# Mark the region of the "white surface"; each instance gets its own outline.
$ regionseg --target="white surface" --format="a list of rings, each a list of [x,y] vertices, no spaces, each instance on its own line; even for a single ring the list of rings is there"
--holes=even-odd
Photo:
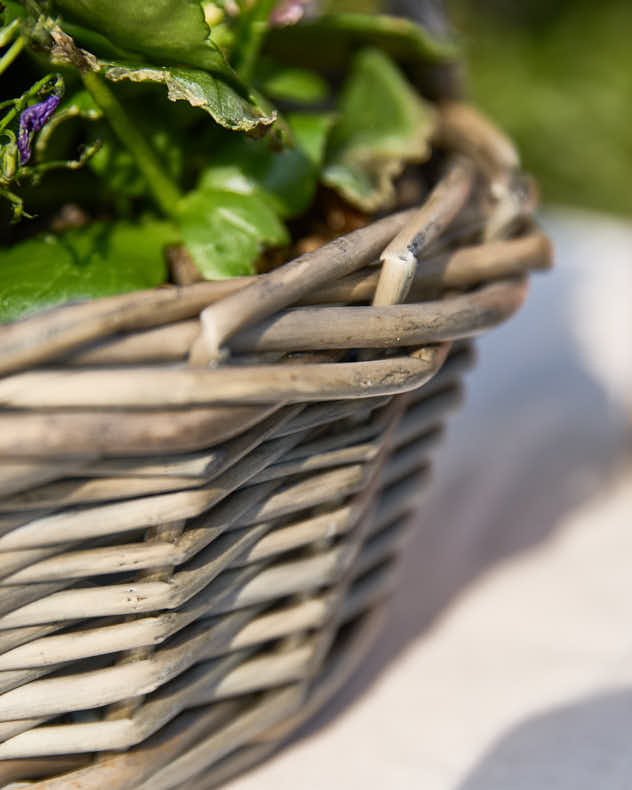
[[[632,785],[632,473],[628,411],[632,397],[632,229],[592,215],[553,213],[544,220],[558,250],[555,273],[534,279],[529,303],[517,319],[480,342],[479,366],[469,379],[467,407],[451,423],[449,437],[437,460],[433,492],[422,511],[386,631],[350,686],[303,737],[271,761],[230,784],[230,790],[414,789],[438,790],[629,790]]]

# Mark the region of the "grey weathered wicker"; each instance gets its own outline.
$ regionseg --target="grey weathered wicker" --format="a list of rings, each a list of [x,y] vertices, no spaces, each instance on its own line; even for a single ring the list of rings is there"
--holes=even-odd
[[[517,309],[525,294],[526,271],[549,266],[549,243],[531,224],[532,197],[518,171],[518,158],[507,140],[464,104],[443,107],[439,142],[453,157],[422,208],[391,215],[261,277],[160,289],[64,307],[0,328],[0,788],[23,782],[41,790],[208,789],[268,754],[337,689],[374,638],[396,570],[396,558],[429,473],[429,454],[441,434],[444,416],[459,403],[461,377],[471,361],[467,338],[503,321]],[[375,265],[386,246],[396,253],[401,240],[414,242],[421,262],[403,275]]]

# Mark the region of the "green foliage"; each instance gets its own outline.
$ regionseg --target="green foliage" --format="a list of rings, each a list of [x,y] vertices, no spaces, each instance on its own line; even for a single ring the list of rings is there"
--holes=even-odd
[[[393,195],[392,180],[407,163],[425,159],[435,114],[407,82],[397,63],[408,67],[452,57],[452,44],[434,40],[414,23],[377,14],[335,13],[298,25],[274,26],[277,0],[56,0],[46,3],[5,1],[0,17],[0,75],[10,74],[8,92],[0,97],[0,196],[16,218],[24,216],[23,199],[45,212],[37,227],[47,227],[54,209],[72,201],[99,219],[60,235],[1,232],[9,245],[0,250],[0,320],[6,321],[43,307],[158,285],[168,277],[162,253],[166,243],[182,243],[205,278],[221,278],[254,273],[257,259],[270,248],[285,248],[292,240],[286,223],[309,212],[320,182],[336,190],[355,206],[370,211],[386,208]],[[25,93],[20,67],[36,81]],[[75,182],[59,171],[83,168]],[[70,94],[61,104],[62,75]],[[6,98],[14,80],[17,99]],[[145,219],[157,211],[165,221]]]
[[[64,84],[60,74],[53,73],[42,78],[17,98],[4,101],[0,106],[5,111],[0,120],[0,197],[10,209],[10,222],[15,223],[30,216],[24,209],[23,198],[16,192],[20,187],[38,185],[47,171],[64,169],[71,170],[78,169],[98,150],[99,144],[95,143],[80,150],[77,160],[64,157],[60,159],[50,158],[35,164],[29,163],[33,138],[39,132],[43,122],[41,117],[47,117],[51,111],[45,107],[52,101],[52,110],[56,107],[64,90]],[[36,139],[36,148],[40,153],[46,149],[50,133],[48,122]],[[30,114],[29,129],[23,126],[23,118]]]
[[[99,297],[157,286],[166,280],[166,271],[162,250],[164,245],[177,239],[177,232],[169,223],[154,221],[132,224],[120,221],[116,223],[95,222],[86,227],[69,231],[62,235],[47,234],[22,241],[3,251],[0,262],[0,321],[5,322],[40,309],[71,301]]]
[[[330,92],[328,84],[318,73],[312,70],[286,66],[276,63],[270,59],[261,60],[257,72],[257,82],[261,90],[273,100],[292,102],[302,105],[308,105],[321,103],[327,99]]]
[[[36,153],[43,157],[45,153],[53,144],[54,138],[58,133],[65,137],[66,131],[65,126],[67,122],[80,119],[86,121],[99,121],[102,117],[102,113],[87,90],[80,90],[61,103],[57,111],[42,130],[39,135],[35,145]]]
[[[278,152],[270,148],[266,140],[255,141],[242,137],[231,139],[213,156],[213,162],[201,175],[200,185],[205,188],[229,189],[245,195],[257,195],[264,199],[280,217],[287,218],[303,213],[311,202],[318,180],[326,140],[334,118],[327,114],[312,115],[296,113],[287,118],[289,128],[295,140],[295,146]]]
[[[324,162],[326,148],[330,133],[338,116],[334,113],[318,112],[318,113],[296,112],[288,115],[288,121],[297,144],[309,158],[319,174]]]
[[[453,59],[458,54],[454,42],[435,39],[418,25],[407,19],[380,14],[360,13],[332,13],[302,24],[270,31],[266,46],[266,51],[295,65],[319,68],[345,68],[356,50],[370,46],[375,47],[400,62],[413,63],[441,62]]]
[[[25,7],[21,3],[16,0],[3,0],[0,12],[0,21],[2,22],[3,28],[8,26],[16,20],[22,21],[28,17],[28,13]]]
[[[179,225],[183,240],[201,272],[209,280],[251,274],[255,272],[253,264],[266,247],[281,246],[289,242],[289,234],[275,211],[258,194],[241,194],[237,192],[206,187],[192,192],[184,197],[180,206],[181,216]]]
[[[166,85],[169,101],[185,100],[193,107],[198,107],[206,111],[215,122],[230,130],[252,132],[262,127],[270,126],[276,119],[276,112],[267,112],[253,101],[242,96],[227,82],[199,69],[176,67],[139,67],[119,63],[103,64],[104,76],[115,83],[124,80],[139,83],[157,83]]]
[[[179,224],[184,242],[204,276],[210,279],[255,273],[255,262],[266,248],[284,246],[290,242],[289,233],[282,220],[302,213],[309,207],[316,189],[326,138],[333,119],[328,115],[297,114],[288,117],[288,124],[295,138],[295,147],[276,152],[270,148],[265,140],[256,141],[243,137],[228,140],[213,158],[213,163],[203,172],[197,189],[185,197],[179,207]]]
[[[138,3],[127,0],[56,0],[55,5],[67,21],[75,24],[74,33],[80,45],[90,47],[96,41],[95,32],[119,50],[146,56],[151,60],[160,64],[171,63],[197,68],[232,79],[232,72],[222,53],[212,40],[212,31],[205,19],[203,4],[197,0],[144,0]]]
[[[471,87],[475,101],[517,141],[525,166],[538,178],[544,201],[566,203],[628,215],[632,214],[632,139],[629,132],[632,122],[632,51],[629,34],[632,29],[632,5],[626,0],[606,0],[597,4],[583,0],[572,0],[553,4],[540,1],[534,7],[510,6],[512,14],[503,16],[494,4],[492,13],[482,13],[481,5],[470,3],[460,11],[459,27],[471,38],[468,56]]]
[[[334,127],[329,144],[322,179],[328,185],[338,189],[347,200],[370,212],[390,203],[394,195],[393,180],[408,162],[422,162],[430,154],[430,138],[434,130],[435,114],[431,106],[417,95],[391,60],[379,50],[369,49],[359,53],[353,62],[349,79],[344,88],[340,103],[340,119]]]
[[[240,3],[241,12],[237,21],[237,34],[234,57],[237,71],[243,79],[250,81],[253,77],[255,68],[260,50],[269,27],[269,18],[278,0],[258,0],[253,3]]]
[[[92,137],[101,143],[100,148],[90,160],[89,167],[97,176],[111,197],[138,198],[145,196],[150,199],[150,192],[146,181],[136,165],[134,158],[129,150],[121,146],[116,138],[106,126],[101,125],[94,130]],[[168,175],[177,179],[182,170],[183,151],[181,147],[173,145],[173,137],[169,135],[165,129],[158,127],[152,128],[150,122],[141,124],[147,127],[146,136],[153,148],[161,157],[161,161]]]

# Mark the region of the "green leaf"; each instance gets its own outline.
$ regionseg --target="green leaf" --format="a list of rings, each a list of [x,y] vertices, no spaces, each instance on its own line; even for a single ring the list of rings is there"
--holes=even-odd
[[[340,102],[340,117],[331,134],[322,179],[325,184],[336,189],[351,203],[366,211],[372,212],[387,207],[394,198],[393,179],[400,174],[407,163],[421,162],[430,155],[430,140],[435,124],[435,110],[415,92],[392,61],[380,50],[368,49],[358,54],[354,60],[349,78],[343,90]]]
[[[118,140],[106,126],[95,130],[93,137],[101,143],[99,150],[92,156],[89,162],[90,168],[109,189],[113,196],[139,197],[151,195],[146,179],[139,169],[132,153],[121,146]],[[150,124],[143,124],[145,135],[154,150],[159,154],[161,163],[166,173],[177,182],[182,172],[184,153],[182,145],[174,145],[174,137],[169,130],[158,127],[152,128]]]
[[[173,67],[145,67],[118,63],[104,64],[104,76],[114,82],[122,81],[163,83],[167,88],[170,101],[183,100],[208,112],[218,124],[232,130],[251,132],[263,129],[273,124],[276,119],[276,111],[266,111],[251,101],[244,98],[227,83],[202,70],[189,68]]]
[[[106,36],[99,32],[65,19],[63,21],[63,32],[69,36],[77,46],[86,51],[99,58],[111,60],[127,60],[134,59],[137,55],[113,44]]]
[[[324,65],[329,69],[345,68],[350,58],[360,48],[373,45],[400,62],[413,63],[439,62],[452,60],[459,54],[454,42],[435,38],[423,27],[408,19],[380,14],[356,13],[336,13],[324,15],[296,25],[270,29],[267,35],[265,52],[293,65],[322,69]]]
[[[15,0],[4,0],[0,5],[0,23],[4,26],[8,26],[15,20],[24,20],[29,15],[25,7]]]
[[[160,63],[176,63],[203,69],[233,80],[235,76],[218,47],[211,40],[211,29],[205,19],[204,4],[198,0],[144,0],[138,3],[127,0],[56,0],[55,5],[62,13],[64,19],[84,27],[84,33],[95,32],[111,45],[128,52],[140,53]],[[79,43],[89,49],[97,43],[94,37],[89,43],[78,27],[74,27],[74,33]]]
[[[89,163],[90,168],[98,177],[109,193],[102,196],[111,200],[121,196],[135,198],[143,196],[151,197],[151,191],[134,155],[128,148],[124,147],[107,122],[103,120],[86,131],[89,142],[100,142],[100,147]],[[171,105],[163,101],[158,104],[149,100],[147,95],[132,95],[127,102],[127,110],[130,121],[157,154],[164,172],[175,182],[179,182],[182,176],[186,149],[187,156],[191,151],[187,148],[185,135],[173,121],[173,117],[166,117]],[[86,94],[92,102],[90,95],[86,90]]]
[[[311,205],[316,188],[327,136],[333,122],[332,114],[315,114],[295,113],[287,117],[288,125],[295,139],[295,146],[281,151],[271,150],[266,140],[254,141],[243,137],[229,140],[213,157],[212,164],[201,174],[200,187],[204,189],[224,189],[244,195],[256,195],[266,202],[280,217],[287,218],[301,214]]]
[[[167,273],[163,253],[164,244],[179,240],[177,230],[168,222],[146,221],[138,224],[96,222],[83,228],[71,230],[61,235],[46,234],[20,242],[0,253],[0,321],[7,322],[41,309],[81,299],[90,299],[153,287],[165,282]]]
[[[265,94],[276,100],[293,102],[299,104],[314,104],[324,102],[329,96],[329,85],[317,72],[310,70],[285,66],[268,59],[262,59],[257,70],[257,77],[260,88]]]
[[[179,225],[182,237],[190,254],[203,275],[206,279],[218,279],[255,273],[254,264],[265,248],[283,246],[289,242],[289,233],[273,209],[260,196],[253,194],[243,194],[219,189],[203,188],[190,193],[184,197],[179,208],[180,220]]]
[[[209,280],[255,273],[255,262],[266,248],[283,246],[289,243],[290,238],[282,219],[303,213],[311,204],[316,188],[327,136],[332,126],[333,116],[298,113],[288,116],[287,121],[296,142],[296,147],[273,151],[266,140],[251,140],[243,136],[231,138],[214,154],[212,164],[202,173],[198,189],[184,198],[180,206],[180,228],[184,242],[203,275]]]
[[[288,122],[292,130],[297,144],[309,157],[316,168],[320,169],[323,163],[328,139],[337,117],[335,113],[308,113],[297,112],[287,115]]]

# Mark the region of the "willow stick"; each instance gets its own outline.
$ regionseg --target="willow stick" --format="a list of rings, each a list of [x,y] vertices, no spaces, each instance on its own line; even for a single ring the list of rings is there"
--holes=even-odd
[[[344,348],[367,348],[415,347],[425,344],[459,339],[477,334],[505,320],[519,308],[526,295],[526,283],[519,281],[497,281],[472,293],[441,301],[378,307],[314,307],[298,308],[282,312],[253,328],[243,331],[231,341],[231,348],[238,352],[293,351]]]
[[[261,275],[249,286],[205,309],[200,315],[203,328],[201,342],[205,343],[205,353],[209,360],[217,360],[220,356],[220,348],[228,338],[246,325],[253,324],[292,304],[311,291],[333,279],[337,279],[358,270],[376,259],[391,239],[406,225],[413,213],[409,210],[391,215],[366,227],[336,239],[313,252],[304,255],[267,274]],[[193,348],[192,354],[200,353]]]
[[[17,409],[46,408],[80,409],[84,407],[137,407],[148,408],[231,402],[238,404],[256,404],[332,400],[394,394],[419,387],[433,376],[441,366],[448,349],[440,346],[410,354],[371,362],[327,363],[308,365],[268,365],[213,369],[137,369],[125,370],[115,369],[95,370],[87,369],[30,371],[0,380],[0,403]]]
[[[416,266],[413,280],[408,296],[408,301],[426,301],[437,296],[437,292],[447,288],[466,288],[481,282],[521,274],[528,270],[550,269],[552,258],[551,242],[542,233],[534,232],[518,238],[497,240],[484,244],[458,248],[452,252],[443,252],[426,257]],[[152,362],[184,361],[195,338],[199,332],[199,321],[192,319],[108,339],[96,345],[80,349],[64,357],[64,363],[71,366],[92,365],[127,365]],[[303,305],[346,305],[372,301],[380,274],[377,266],[369,266],[306,295],[298,304]]]
[[[438,182],[421,208],[411,216],[404,226],[382,253],[380,257],[382,268],[373,301],[373,306],[380,306],[398,304],[405,300],[414,279],[418,261],[423,251],[439,237],[462,208],[470,192],[474,178],[474,168],[468,160],[460,158],[453,162],[444,178]]]
[[[520,169],[520,158],[517,150],[512,141],[487,118],[474,107],[466,103],[455,101],[449,101],[440,103],[439,122],[436,136],[439,143],[452,150],[458,151],[472,158],[488,175],[492,181],[501,174]]]

